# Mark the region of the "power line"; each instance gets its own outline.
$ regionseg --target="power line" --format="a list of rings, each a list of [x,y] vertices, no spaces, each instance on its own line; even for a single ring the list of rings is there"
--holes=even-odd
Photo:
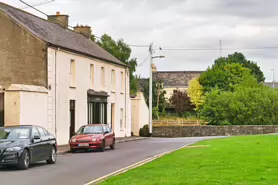
[[[54,0],[47,0],[42,2],[41,2],[37,4],[33,4],[32,7],[38,6],[50,3],[56,1]],[[29,6],[25,6],[27,7],[23,7],[20,9],[26,9],[31,7]]]
[[[149,53],[146,58],[136,67],[138,67],[142,66],[148,59],[150,55]]]
[[[219,51],[219,48],[163,48],[162,50],[169,51]],[[261,50],[274,49],[278,49],[278,46],[270,46],[268,47],[249,48],[221,48],[221,51],[226,50]],[[156,50],[160,50],[162,49],[154,49]]]

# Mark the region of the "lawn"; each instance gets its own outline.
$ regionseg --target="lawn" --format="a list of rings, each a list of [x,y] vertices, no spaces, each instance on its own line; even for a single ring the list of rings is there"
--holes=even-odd
[[[113,177],[101,183],[101,185],[169,185],[173,184],[188,185],[272,185],[278,185],[278,136],[274,135],[265,135],[263,136],[247,136],[233,137],[203,141],[198,143],[193,147],[185,148],[163,157],[152,162],[127,172],[118,176]],[[202,147],[199,145],[208,145]]]

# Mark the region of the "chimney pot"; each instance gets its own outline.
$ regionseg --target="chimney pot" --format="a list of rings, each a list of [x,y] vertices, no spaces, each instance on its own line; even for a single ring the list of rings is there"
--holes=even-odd
[[[57,13],[56,11],[56,15],[60,15],[60,14],[59,10]]]

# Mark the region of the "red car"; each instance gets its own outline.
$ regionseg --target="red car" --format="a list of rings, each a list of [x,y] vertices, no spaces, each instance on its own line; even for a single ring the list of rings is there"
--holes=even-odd
[[[91,125],[87,125],[80,127],[76,134],[71,138],[69,142],[71,150],[71,152],[76,152],[77,150],[92,149],[99,149],[103,152],[104,151],[106,147],[110,146],[110,150],[115,148],[115,135],[107,125],[97,124],[93,124]]]

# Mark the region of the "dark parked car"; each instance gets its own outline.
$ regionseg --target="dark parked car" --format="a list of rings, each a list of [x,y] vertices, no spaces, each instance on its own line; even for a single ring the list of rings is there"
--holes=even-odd
[[[16,165],[20,169],[28,169],[29,164],[45,160],[49,164],[54,164],[56,161],[56,150],[57,152],[56,138],[43,128],[39,126],[31,126],[26,126],[1,127],[0,128],[0,165],[4,166],[7,165]]]
[[[102,151],[104,151],[106,147],[110,146],[110,150],[115,148],[115,135],[107,125],[97,124],[93,124],[91,125],[87,125],[80,127],[80,128],[77,132],[71,139],[69,142],[70,146],[72,152],[76,152],[77,150],[86,149],[99,149]]]

